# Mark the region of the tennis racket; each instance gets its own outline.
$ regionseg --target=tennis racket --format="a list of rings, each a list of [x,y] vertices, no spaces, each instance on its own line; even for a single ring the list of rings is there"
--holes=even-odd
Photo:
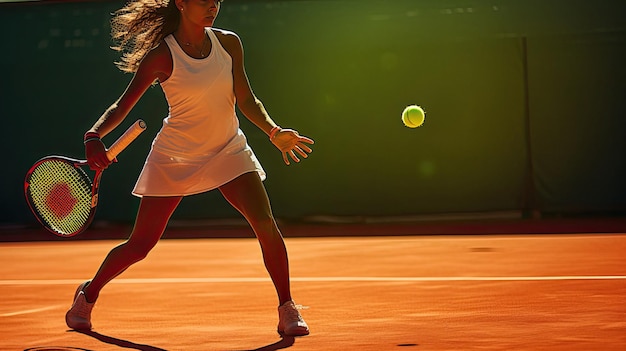
[[[94,217],[98,201],[98,191],[102,170],[96,171],[93,183],[83,168],[88,165],[86,160],[81,160],[60,156],[47,156],[37,161],[26,174],[25,183],[25,196],[31,210],[40,223],[48,230],[56,235],[63,237],[71,237],[84,231],[90,224]],[[147,128],[144,120],[138,120],[118,139],[111,146],[105,154],[111,161],[142,133]]]

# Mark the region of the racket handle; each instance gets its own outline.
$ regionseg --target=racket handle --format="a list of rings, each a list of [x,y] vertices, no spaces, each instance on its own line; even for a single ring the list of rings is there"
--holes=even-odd
[[[143,120],[139,119],[122,134],[111,146],[107,151],[106,154],[109,160],[114,160],[117,156],[120,153],[131,143],[144,131],[146,130],[146,124]]]

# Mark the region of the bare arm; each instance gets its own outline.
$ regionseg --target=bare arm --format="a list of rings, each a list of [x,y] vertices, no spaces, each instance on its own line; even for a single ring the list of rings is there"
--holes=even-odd
[[[88,132],[93,132],[98,133],[100,137],[104,137],[116,128],[123,121],[146,91],[157,78],[163,81],[171,74],[171,57],[167,48],[163,44],[158,47],[147,54],[125,90],[118,100],[111,105],[100,117]],[[111,163],[106,156],[103,142],[93,141],[86,143],[85,148],[86,155],[88,162],[92,169],[105,168]]]
[[[262,130],[269,136],[272,130],[279,127],[272,119],[260,100],[253,93],[246,73],[244,63],[243,46],[238,36],[233,33],[220,34],[217,36],[222,38],[221,42],[232,58],[233,66],[234,93],[237,101],[237,105],[242,113],[253,123]],[[289,156],[296,162],[300,161],[296,154],[304,158],[308,158],[308,153],[312,152],[311,148],[305,144],[314,144],[312,139],[300,135],[297,131],[290,129],[280,129],[272,134],[270,140],[282,152],[284,162],[289,165]]]
[[[241,112],[253,123],[269,136],[271,129],[278,126],[271,118],[261,102],[254,94],[251,88],[245,69],[244,65],[243,48],[240,39],[233,33],[223,34],[218,32],[218,36],[222,39],[222,44],[229,53],[233,62],[233,71],[234,91],[238,106]]]

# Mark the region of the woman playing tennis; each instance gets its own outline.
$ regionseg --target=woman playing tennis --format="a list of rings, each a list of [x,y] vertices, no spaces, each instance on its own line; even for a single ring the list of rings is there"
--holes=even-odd
[[[253,93],[245,72],[242,43],[235,33],[212,27],[221,5],[221,0],[133,0],[115,13],[112,22],[112,37],[121,44],[115,49],[123,53],[121,61],[117,63],[121,70],[134,73],[132,80],[120,98],[110,106],[85,135],[85,153],[91,169],[104,169],[111,163],[106,156],[105,147],[100,140],[120,124],[147,89],[156,81],[163,88],[169,107],[169,113],[153,143],[133,192],[141,199],[134,227],[128,240],[112,249],[93,278],[78,286],[72,306],[66,315],[67,326],[74,329],[91,329],[91,311],[103,287],[133,264],[143,259],[158,242],[172,214],[184,196],[206,192],[218,188],[228,202],[246,218],[259,240],[265,265],[276,289],[279,301],[278,333],[295,336],[306,335],[309,330],[291,296],[287,252],[282,236],[274,219],[266,191],[262,183],[265,173],[239,127],[234,105],[252,122],[269,136],[270,141],[281,151],[285,163],[298,162],[312,151],[308,144],[314,144],[312,140],[291,129],[281,129],[271,118]]]

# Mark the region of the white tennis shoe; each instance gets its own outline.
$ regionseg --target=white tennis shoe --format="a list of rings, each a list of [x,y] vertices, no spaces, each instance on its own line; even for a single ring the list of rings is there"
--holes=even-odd
[[[282,335],[293,336],[303,336],[309,334],[309,329],[307,324],[302,317],[299,311],[304,306],[296,305],[293,301],[289,301],[278,308],[279,316],[278,333]]]
[[[92,327],[90,319],[91,319],[91,312],[95,304],[96,303],[88,303],[85,296],[83,289],[90,281],[87,281],[78,286],[74,296],[74,301],[71,307],[66,314],[66,323],[69,328],[76,330],[90,330]]]

